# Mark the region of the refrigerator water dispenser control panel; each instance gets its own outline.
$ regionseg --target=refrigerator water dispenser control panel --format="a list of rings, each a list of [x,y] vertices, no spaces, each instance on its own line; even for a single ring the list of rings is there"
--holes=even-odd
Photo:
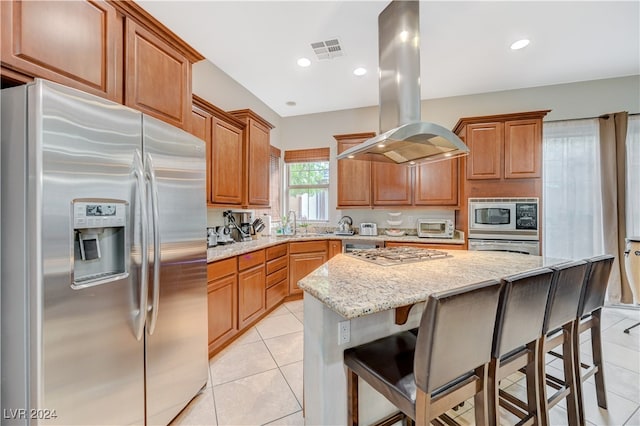
[[[74,202],[74,229],[91,228],[98,228],[118,226],[124,226],[125,222],[125,203],[113,201],[111,202]]]

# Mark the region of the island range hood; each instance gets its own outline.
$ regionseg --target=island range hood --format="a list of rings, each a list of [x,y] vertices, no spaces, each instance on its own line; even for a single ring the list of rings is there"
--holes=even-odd
[[[408,165],[450,159],[469,154],[469,149],[460,138],[448,129],[436,124],[421,121],[420,70],[419,1],[394,1],[390,3],[378,17],[379,34],[379,60],[380,134],[338,155],[337,159],[359,159]]]

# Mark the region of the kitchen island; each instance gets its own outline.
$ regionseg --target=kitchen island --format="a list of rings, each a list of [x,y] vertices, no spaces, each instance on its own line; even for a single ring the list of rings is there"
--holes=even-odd
[[[305,425],[345,425],[347,418],[346,376],[343,360],[343,350],[398,332],[418,326],[424,301],[432,294],[541,267],[559,264],[566,260],[500,252],[451,250],[448,257],[421,262],[391,266],[379,266],[341,253],[297,283],[304,291],[304,391]],[[368,424],[397,410],[361,380],[359,394],[361,424]],[[349,342],[340,344],[339,324],[345,322],[349,330]],[[406,318],[397,318],[397,314],[414,305],[405,322],[399,325]]]

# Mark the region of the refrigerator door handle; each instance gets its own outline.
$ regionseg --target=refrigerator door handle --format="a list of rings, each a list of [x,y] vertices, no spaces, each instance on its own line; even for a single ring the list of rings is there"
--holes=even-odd
[[[149,335],[153,335],[157,321],[159,306],[159,300],[160,290],[159,286],[160,280],[161,252],[160,248],[161,246],[159,224],[159,218],[158,195],[157,182],[151,154],[147,153],[145,160],[145,178],[150,184],[149,188],[151,204],[151,212],[153,224],[153,243],[154,251],[152,301],[148,309],[150,314],[150,320],[148,329]]]
[[[141,256],[140,289],[138,316],[138,322],[136,326],[136,338],[139,342],[144,334],[148,301],[148,277],[149,261],[148,256],[147,217],[146,190],[144,176],[144,170],[140,151],[136,149],[134,156],[133,173],[136,179],[136,187],[137,201],[140,207],[140,221],[139,225],[142,229],[141,236]]]

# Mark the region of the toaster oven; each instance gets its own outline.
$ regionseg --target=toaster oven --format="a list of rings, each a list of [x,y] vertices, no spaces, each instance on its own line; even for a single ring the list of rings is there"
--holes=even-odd
[[[417,233],[418,237],[429,238],[453,238],[454,230],[454,225],[452,220],[444,219],[418,219],[417,224]]]

